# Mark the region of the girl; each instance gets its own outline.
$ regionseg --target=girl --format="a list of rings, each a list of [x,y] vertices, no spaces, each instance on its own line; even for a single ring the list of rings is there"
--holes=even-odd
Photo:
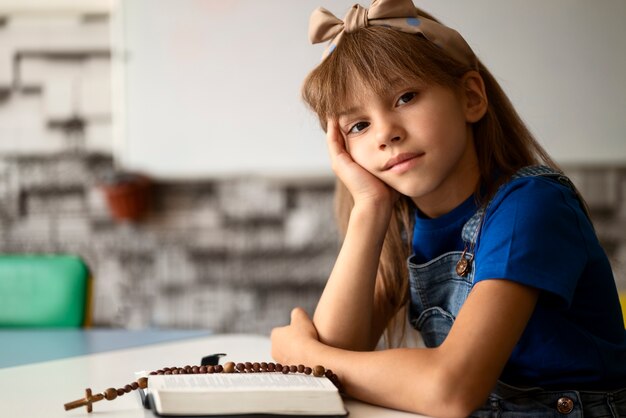
[[[293,309],[290,325],[272,331],[272,355],[283,364],[322,363],[340,376],[346,394],[370,403],[440,417],[484,416],[539,417],[573,416],[626,417],[626,333],[610,264],[596,237],[582,198],[528,131],[500,87],[460,35],[415,8],[410,0],[374,0],[369,10],[355,4],[342,22],[322,8],[312,15],[310,33],[313,42],[332,40],[322,62],[308,75],[303,88],[304,99],[317,114],[325,131],[333,169],[338,178],[337,209],[344,236],[340,253],[311,321],[302,309]],[[385,329],[388,343],[405,318],[421,333],[426,347],[374,350]]]

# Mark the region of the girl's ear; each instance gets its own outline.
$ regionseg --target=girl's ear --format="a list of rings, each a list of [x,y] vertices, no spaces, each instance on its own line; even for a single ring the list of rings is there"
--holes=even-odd
[[[462,77],[463,101],[466,119],[467,122],[472,123],[479,121],[483,117],[487,110],[488,104],[487,96],[484,83],[482,78],[478,72],[473,70],[468,72]]]

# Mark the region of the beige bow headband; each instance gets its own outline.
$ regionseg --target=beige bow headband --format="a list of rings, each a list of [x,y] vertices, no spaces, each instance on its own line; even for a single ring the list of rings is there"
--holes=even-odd
[[[312,44],[331,41],[323,54],[323,58],[329,55],[341,41],[344,32],[350,33],[367,26],[387,26],[403,32],[414,34],[422,34],[426,39],[442,48],[454,59],[471,67],[477,68],[476,57],[468,44],[458,32],[432,20],[418,15],[417,10],[413,4],[412,0],[372,0],[369,10],[357,4],[351,7],[343,21],[339,19],[327,10],[320,7],[311,14],[309,25],[309,38]]]

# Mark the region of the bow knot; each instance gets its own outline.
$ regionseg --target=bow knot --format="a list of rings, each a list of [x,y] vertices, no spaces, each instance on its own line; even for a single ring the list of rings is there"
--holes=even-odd
[[[309,39],[313,44],[331,40],[344,31],[350,33],[373,24],[387,24],[389,19],[395,19],[418,18],[417,11],[411,0],[373,0],[369,9],[365,8],[358,4],[352,5],[343,21],[324,8],[320,7],[313,12],[310,18],[309,25]]]
[[[345,33],[350,33],[354,32],[359,29],[368,26],[368,10],[357,3],[350,8],[343,21]]]

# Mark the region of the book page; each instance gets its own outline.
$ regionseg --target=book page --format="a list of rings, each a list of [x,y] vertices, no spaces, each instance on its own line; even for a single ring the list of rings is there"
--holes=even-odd
[[[149,389],[182,391],[199,390],[224,390],[228,391],[237,390],[278,390],[282,391],[289,390],[297,390],[336,391],[335,386],[326,378],[315,377],[310,375],[288,375],[280,373],[239,373],[227,374],[222,373],[218,374],[184,375],[166,375],[150,376],[149,383]]]

